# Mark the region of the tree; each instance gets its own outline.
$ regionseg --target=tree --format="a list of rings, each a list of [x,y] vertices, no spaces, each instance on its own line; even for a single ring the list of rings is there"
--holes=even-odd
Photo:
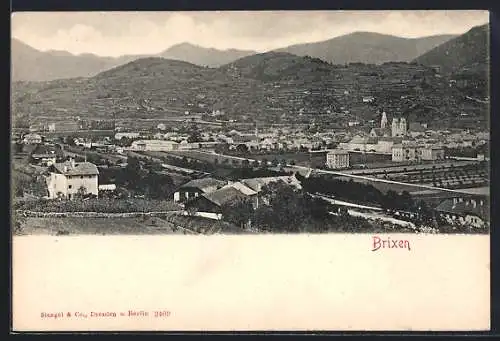
[[[139,159],[134,157],[128,157],[127,160],[127,165],[125,168],[125,180],[129,185],[130,187],[135,188],[139,185],[141,177],[141,167]]]
[[[222,206],[222,213],[224,220],[225,220],[234,224],[242,227],[251,221],[254,211],[251,202],[245,200],[241,201],[238,201],[226,204]]]
[[[150,197],[154,199],[166,199],[170,198],[173,192],[174,186],[173,180],[170,176],[156,173],[151,171],[142,181],[142,188],[146,194]]]
[[[200,142],[202,141],[201,134],[198,129],[193,129],[195,130],[191,131],[190,135],[187,140],[188,143],[193,143]]]
[[[19,233],[23,231],[24,225],[26,222],[26,217],[22,215],[18,212],[16,210],[12,210],[11,215],[11,225],[13,228],[13,232],[15,233]]]
[[[79,187],[76,194],[75,193],[75,198],[81,199],[84,198],[87,193],[87,190],[83,185]]]
[[[396,191],[390,190],[385,194],[383,205],[383,207],[386,209],[397,209],[400,207],[398,199],[399,199],[399,196]]]
[[[248,147],[244,144],[238,144],[236,148],[236,151],[241,154],[247,154],[249,151]]]
[[[14,153],[18,154],[23,152],[23,144],[18,142],[17,141],[14,145]]]
[[[411,209],[414,207],[414,202],[411,196],[408,191],[403,191],[399,197],[399,201],[401,204],[402,208],[410,210]]]
[[[67,145],[71,146],[75,146],[75,137],[73,136],[67,136],[65,142]]]
[[[188,205],[186,208],[186,212],[188,216],[192,217],[196,215],[197,211],[197,209],[193,206]]]
[[[221,144],[216,146],[215,148],[215,152],[219,154],[226,154],[229,150],[229,144],[227,143],[223,143]]]

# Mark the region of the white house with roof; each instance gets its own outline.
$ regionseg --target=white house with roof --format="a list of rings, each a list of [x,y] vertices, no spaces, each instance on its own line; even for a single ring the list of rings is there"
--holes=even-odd
[[[98,184],[98,176],[99,172],[96,165],[89,162],[76,163],[73,159],[62,163],[55,163],[48,168],[50,175],[47,177],[46,182],[48,187],[49,197],[52,199],[60,197],[72,199],[82,186],[85,190],[85,194],[92,194],[97,196],[99,191]]]
[[[23,138],[23,143],[26,144],[41,144],[42,142],[42,136],[38,134],[32,133],[28,134],[26,134]]]

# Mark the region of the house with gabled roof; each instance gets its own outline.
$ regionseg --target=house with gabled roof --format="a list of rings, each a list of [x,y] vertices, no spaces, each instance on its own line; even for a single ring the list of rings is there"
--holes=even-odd
[[[65,162],[52,164],[48,169],[49,175],[46,180],[50,199],[63,198],[72,199],[76,194],[81,192],[83,187],[83,194],[90,194],[98,196],[98,176],[99,172],[97,166],[89,162],[80,162],[78,163],[71,159],[71,160]]]
[[[489,225],[490,215],[490,207],[488,198],[484,196],[467,196],[457,196],[444,199],[436,208],[436,210],[440,216],[451,224],[459,224],[465,226],[469,226],[477,228],[483,228],[487,225]]]
[[[195,179],[188,182],[182,185],[175,191],[174,196],[174,201],[183,203],[204,194],[213,192],[227,184],[225,183],[227,182],[208,177],[207,178]]]

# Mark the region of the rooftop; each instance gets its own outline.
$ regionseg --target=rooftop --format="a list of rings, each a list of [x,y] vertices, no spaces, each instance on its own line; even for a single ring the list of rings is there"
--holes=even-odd
[[[336,150],[332,150],[328,152],[328,154],[341,155],[347,155],[349,154],[348,151],[337,149]]]
[[[253,190],[244,184],[240,182],[233,182],[235,183],[230,183],[222,188],[228,188],[230,187],[235,189],[239,191],[248,196],[256,194],[257,192]]]
[[[54,163],[53,168],[58,172],[65,175],[98,175],[99,173],[96,165],[92,163],[88,162],[74,163],[76,162],[67,161],[62,163]]]
[[[300,182],[293,176],[280,176],[276,177],[266,177],[258,178],[244,179],[240,181],[242,183],[253,190],[258,192],[265,186],[273,182],[281,181],[294,186],[298,188],[302,188]]]
[[[437,206],[436,210],[440,212],[453,213],[461,215],[465,214],[469,214],[478,216],[483,219],[489,219],[489,204],[486,199],[474,198],[465,198],[460,202],[454,203],[454,198],[446,199]],[[475,200],[477,205],[471,204],[471,200]],[[483,201],[483,205],[479,205],[481,200]]]
[[[240,191],[232,187],[225,187],[213,192],[203,194],[203,197],[212,202],[218,206],[221,206],[229,202],[237,200],[244,200],[248,198],[248,196],[244,194]]]
[[[154,145],[152,144],[161,145],[169,144],[172,145],[177,145],[178,143],[174,141],[166,140],[138,140],[133,142],[133,144],[137,145],[138,144],[145,144]]]
[[[217,187],[222,186],[226,183],[225,182],[211,178],[200,178],[202,179],[198,179],[192,180],[182,185],[181,188],[197,188],[203,191],[207,188],[216,186]]]

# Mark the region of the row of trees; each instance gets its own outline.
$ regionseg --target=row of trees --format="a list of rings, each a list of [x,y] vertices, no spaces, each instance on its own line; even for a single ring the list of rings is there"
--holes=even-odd
[[[161,166],[157,163],[151,161],[147,161],[142,164],[138,158],[132,157],[128,157],[126,168],[104,168],[99,171],[100,183],[113,183],[130,191],[140,195],[144,195],[153,199],[163,199],[171,197],[175,188],[174,183],[171,177],[165,174],[160,174]]]
[[[363,218],[349,216],[344,210],[342,214],[336,216],[328,213],[333,210],[330,204],[322,199],[313,197],[304,191],[295,189],[286,184],[276,182],[264,187],[260,195],[267,204],[262,204],[254,210],[250,201],[239,201],[223,206],[222,213],[226,221],[241,227],[251,225],[253,229],[271,232],[286,232],[290,233],[307,232],[381,232],[385,231],[385,227],[379,223],[369,222]]]
[[[301,177],[299,173],[297,176],[301,182],[304,189],[311,193],[318,193],[335,196],[337,198],[355,202],[376,205],[387,210],[398,211],[404,211],[413,212],[418,215],[418,219],[422,219],[426,221],[433,219],[434,215],[433,210],[422,200],[418,201],[414,200],[408,191],[404,191],[400,194],[392,190],[387,191],[385,194],[370,184],[355,182],[353,180],[345,181],[337,179],[329,179],[322,177],[311,177],[307,178]]]

